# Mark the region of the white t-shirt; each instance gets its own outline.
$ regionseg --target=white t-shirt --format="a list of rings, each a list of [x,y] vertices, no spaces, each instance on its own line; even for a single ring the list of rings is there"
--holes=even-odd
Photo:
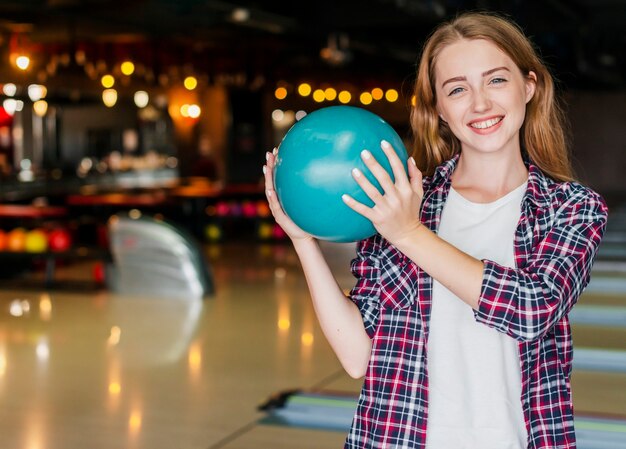
[[[527,435],[521,403],[521,374],[518,344],[514,339],[475,321],[472,308],[457,297],[435,280],[428,343],[429,406],[427,428],[427,449],[527,449]],[[508,267],[514,267],[514,233],[521,213],[520,204],[527,187],[525,183],[493,203],[473,203],[451,189],[442,213],[438,236],[477,259],[488,259]]]

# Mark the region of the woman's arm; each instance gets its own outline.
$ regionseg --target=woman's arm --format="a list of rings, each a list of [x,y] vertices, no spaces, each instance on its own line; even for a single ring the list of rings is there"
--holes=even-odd
[[[371,348],[371,342],[366,332],[359,308],[348,298],[343,293],[329,267],[316,240],[297,226],[284,212],[277,198],[273,183],[273,171],[275,160],[275,154],[267,153],[267,164],[264,168],[265,178],[265,189],[269,205],[276,221],[285,231],[291,239],[302,266],[310,292],[314,308],[321,327],[327,339],[347,373],[351,376],[357,378],[364,375],[369,359]]]
[[[555,216],[534,248],[527,266],[520,269],[504,267],[488,260],[478,260],[457,249],[420,224],[418,212],[415,207],[416,198],[422,199],[421,175],[413,163],[409,162],[409,178],[404,172],[403,166],[393,151],[383,146],[394,172],[394,181],[376,162],[364,157],[367,165],[385,190],[383,195],[363,177],[356,173],[355,178],[374,202],[374,206],[370,208],[348,197],[344,199],[349,206],[371,220],[379,232],[393,245],[411,259],[422,269],[474,309],[476,320],[520,340],[531,340],[540,338],[571,309],[589,281],[592,263],[604,232],[608,211],[602,198],[594,192],[579,185],[564,185],[557,204],[552,204]]]

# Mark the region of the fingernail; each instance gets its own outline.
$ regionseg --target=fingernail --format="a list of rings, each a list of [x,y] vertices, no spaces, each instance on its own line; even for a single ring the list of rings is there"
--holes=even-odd
[[[356,178],[357,176],[357,178],[361,176],[361,173],[359,169],[355,168],[352,169],[352,173]]]
[[[371,157],[371,153],[367,150],[363,150],[361,153],[363,159],[369,159]]]
[[[392,147],[391,146],[389,142],[385,140],[381,140],[381,147],[388,148]]]
[[[276,155],[278,151],[278,149],[276,146],[273,150],[273,154]]]
[[[267,166],[263,165],[262,170],[264,175],[265,173],[266,175],[267,170]]]
[[[273,196],[271,195],[273,194],[271,190],[266,190],[266,195],[269,197]]]
[[[268,152],[267,151],[265,157],[266,155],[266,161],[269,160],[270,153]]]
[[[409,158],[409,159],[411,163],[415,166],[416,166],[416,162],[412,156]]]
[[[347,194],[343,194],[341,197],[344,202],[348,202],[349,200],[349,196]]]

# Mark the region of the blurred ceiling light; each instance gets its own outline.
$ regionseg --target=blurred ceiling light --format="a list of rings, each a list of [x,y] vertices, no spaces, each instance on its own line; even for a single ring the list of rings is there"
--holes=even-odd
[[[326,89],[325,90],[324,92],[326,100],[331,101],[335,100],[337,96],[337,93],[335,89],[331,87],[330,87]]]
[[[383,98],[384,94],[383,90],[382,89],[377,87],[377,88],[372,89],[371,94],[373,99],[376,100],[380,100]]]
[[[15,95],[17,91],[17,87],[15,84],[11,83],[5,83],[3,87],[3,93],[7,96],[11,97]]]
[[[388,89],[385,94],[385,97],[388,102],[394,102],[398,100],[399,96],[398,91],[394,89]]]
[[[313,93],[313,100],[319,103],[323,102],[326,99],[324,90],[320,89],[316,89]]]
[[[30,60],[29,56],[21,55],[16,58],[15,63],[18,68],[22,70],[27,70],[30,64]]]
[[[37,100],[39,101],[35,101],[33,105],[33,109],[36,115],[40,117],[44,117],[46,113],[48,108],[48,103],[44,100]]]
[[[352,98],[352,96],[350,92],[344,90],[339,93],[338,98],[339,102],[343,104],[346,104],[350,102]]]
[[[287,89],[283,87],[278,87],[275,91],[275,97],[280,100],[285,99],[287,95]]]
[[[196,78],[193,76],[187,76],[184,81],[183,83],[185,88],[189,90],[194,90],[197,86],[198,82]]]
[[[102,95],[103,103],[108,107],[112,107],[116,104],[118,96],[117,91],[114,89],[107,89],[103,91]]]
[[[279,122],[283,120],[284,116],[284,111],[283,111],[280,109],[276,109],[272,112],[271,116],[274,121]]]
[[[28,86],[27,90],[29,98],[34,102],[46,97],[47,93],[47,89],[45,86],[37,84],[32,84]]]
[[[108,74],[102,76],[101,81],[102,86],[108,89],[112,87],[115,83],[115,79],[112,75]]]
[[[194,104],[190,104],[188,110],[188,114],[190,118],[198,118],[201,114],[201,109],[198,105]]]
[[[298,92],[301,96],[305,97],[311,94],[312,89],[310,85],[307,83],[301,83],[298,87]]]
[[[368,92],[362,92],[360,96],[360,102],[364,105],[368,105],[372,103],[373,99],[372,100],[372,95]]]
[[[129,76],[133,74],[135,70],[135,66],[133,62],[129,61],[124,61],[121,65],[120,69],[123,74]]]
[[[148,105],[149,101],[149,94],[145,91],[136,91],[134,95],[134,101],[137,107],[142,108],[146,107]]]
[[[231,14],[231,17],[234,22],[246,22],[250,17],[250,12],[247,8],[243,8],[239,7],[238,8],[234,8]]]
[[[5,99],[3,102],[3,107],[7,114],[11,115],[10,116],[14,115],[14,114],[16,110],[16,103],[17,103],[15,99],[9,98],[10,99]]]

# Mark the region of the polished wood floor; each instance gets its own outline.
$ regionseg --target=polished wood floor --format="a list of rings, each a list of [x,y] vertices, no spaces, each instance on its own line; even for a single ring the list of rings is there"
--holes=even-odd
[[[334,449],[342,447],[344,432],[265,425],[259,422],[266,414],[257,408],[273,394],[290,389],[317,390],[357,393],[361,383],[345,375],[319,329],[296,256],[288,245],[258,245],[250,243],[206,247],[215,277],[216,295],[201,302],[120,296],[90,286],[91,268],[88,264],[61,268],[56,273],[64,288],[44,289],[39,273],[20,283],[6,282],[0,288],[0,447],[10,449],[134,449],[247,449],[272,448]],[[626,373],[576,372],[572,378],[576,412],[626,418]],[[576,346],[626,350],[626,329],[576,325],[574,332]],[[347,290],[353,283],[347,266],[352,254],[348,245],[328,245],[324,246],[341,286]],[[591,295],[582,297],[580,303],[626,307],[626,295]]]

